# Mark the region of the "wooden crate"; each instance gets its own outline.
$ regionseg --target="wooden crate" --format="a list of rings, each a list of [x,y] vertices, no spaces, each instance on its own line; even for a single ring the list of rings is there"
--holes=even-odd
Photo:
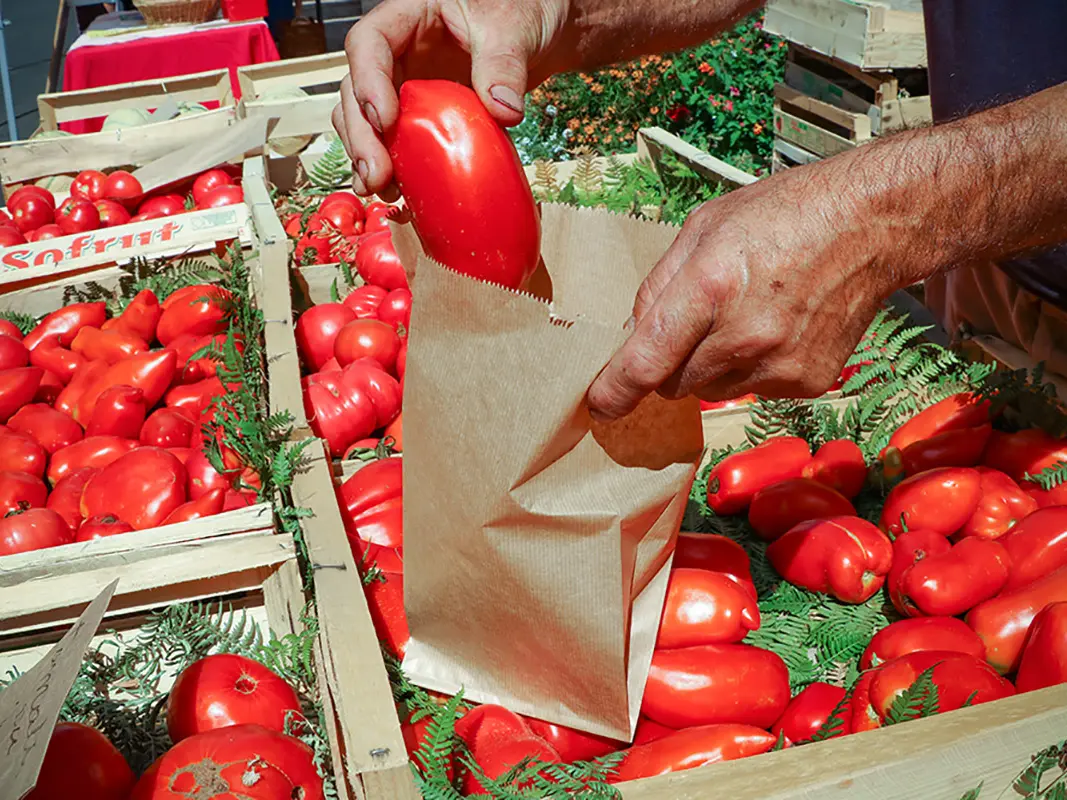
[[[821,160],[819,156],[800,147],[785,139],[775,138],[773,146],[771,172],[775,174],[784,170],[816,162]]]
[[[921,0],[771,0],[767,7],[764,26],[767,31],[865,70],[924,67],[927,63],[925,32]]]
[[[218,103],[220,108],[205,113],[216,113],[228,109],[232,115],[234,103],[228,70],[221,69],[174,77],[133,82],[83,90],[39,95],[37,101],[41,131],[55,131],[64,123],[104,117],[116,111],[131,108],[148,111],[157,109],[169,101],[176,103]],[[149,125],[160,124],[152,121]]]

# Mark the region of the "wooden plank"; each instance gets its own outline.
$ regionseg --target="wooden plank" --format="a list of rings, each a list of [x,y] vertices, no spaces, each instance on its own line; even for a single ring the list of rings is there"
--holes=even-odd
[[[292,98],[277,100],[258,100],[251,102],[242,101],[242,114],[247,119],[278,117],[278,122],[271,134],[272,141],[283,138],[311,135],[333,130],[332,111],[340,101],[338,92],[298,98]]]
[[[313,510],[314,518],[301,524],[314,568],[314,581],[327,682],[341,738],[345,745],[346,774],[366,800],[417,800],[418,796],[407,763],[407,755],[384,665],[357,569],[347,539],[336,500],[329,462],[321,441],[308,450],[310,457],[309,467],[296,475],[292,489],[295,505]]]
[[[963,343],[964,352],[973,360],[989,363],[995,362],[1005,368],[1011,370],[1025,369],[1031,372],[1038,364],[1026,351],[995,336],[989,335],[977,335],[966,338]],[[1043,379],[1055,387],[1057,396],[1062,402],[1067,402],[1067,379],[1050,372],[1046,372]]]
[[[667,150],[692,169],[712,183],[725,185],[734,188],[751,184],[758,180],[755,176],[726,163],[697,148],[674,135],[658,127],[643,128],[638,131],[638,155],[649,154],[654,165],[658,162],[661,152]]]
[[[804,94],[847,111],[868,115],[874,134],[882,131],[882,109],[831,80],[793,62],[786,62],[784,80],[787,86]]]
[[[855,148],[857,144],[849,140],[824,130],[789,113],[776,106],[773,112],[774,129],[777,136],[822,157],[829,157]]]
[[[774,96],[782,109],[795,114],[799,111],[819,117],[828,123],[848,130],[850,134],[849,139],[857,143],[870,139],[872,135],[872,120],[866,113],[852,112],[810,96],[783,83],[777,83],[774,88]]]
[[[893,72],[870,70],[863,70],[849,63],[796,43],[790,42],[787,53],[788,63],[794,63],[835,82],[854,82],[863,86],[872,93],[871,100],[877,105],[897,97],[898,81]]]
[[[345,52],[331,53],[245,66],[237,69],[239,83],[243,98],[257,99],[265,91],[276,88],[306,88],[339,81],[349,72],[349,66]]]
[[[886,133],[928,126],[933,124],[931,100],[929,96],[919,96],[899,99],[887,102],[883,112],[882,132]]]
[[[814,163],[821,160],[819,156],[795,145],[788,141],[783,139],[776,138],[773,146],[775,153],[779,153],[795,164],[800,165]]]

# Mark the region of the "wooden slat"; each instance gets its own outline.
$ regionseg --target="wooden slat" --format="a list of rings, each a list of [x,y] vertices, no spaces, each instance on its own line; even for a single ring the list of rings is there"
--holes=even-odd
[[[850,140],[858,144],[872,137],[872,120],[867,114],[849,111],[805,94],[783,83],[778,83],[774,88],[774,96],[782,109],[797,113],[794,109],[819,117],[828,123],[848,130]]]
[[[777,136],[822,157],[828,157],[856,148],[856,143],[820,128],[789,113],[776,106],[773,112],[774,128]]]
[[[780,153],[796,164],[801,165],[820,161],[820,157],[783,139],[776,138],[774,144],[774,149],[776,153]]]
[[[865,114],[871,119],[872,132],[879,133],[882,127],[882,109],[825,77],[805,68],[794,62],[787,62],[785,67],[784,82],[792,89],[847,111]]]
[[[710,182],[734,188],[750,184],[758,180],[755,176],[726,163],[697,148],[665,130],[657,127],[643,128],[638,131],[638,155],[648,153],[654,164],[658,163],[661,153],[666,150],[671,152],[684,163]]]
[[[929,96],[902,98],[887,102],[883,112],[882,125],[883,132],[887,133],[931,125],[933,121],[931,101]]]
[[[256,99],[266,90],[277,88],[305,88],[340,81],[347,73],[349,68],[345,52],[338,52],[240,67],[237,72],[243,98]]]
[[[279,121],[271,134],[272,140],[290,137],[305,136],[333,131],[332,114],[334,108],[339,102],[339,93],[332,93],[280,100],[258,100],[251,102],[242,102],[242,113],[245,118],[277,117]]]

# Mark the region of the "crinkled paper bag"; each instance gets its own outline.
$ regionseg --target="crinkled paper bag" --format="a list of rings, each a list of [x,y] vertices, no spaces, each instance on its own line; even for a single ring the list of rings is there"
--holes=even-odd
[[[698,403],[694,398],[673,402],[650,396],[631,416],[606,426],[593,423],[584,401],[585,391],[627,335],[624,329],[639,285],[672,241],[677,229],[602,212],[547,205],[542,210],[542,258],[551,282],[551,303],[460,275],[422,257],[417,261],[404,408],[404,523],[405,597],[411,637],[403,667],[414,683],[452,694],[462,687],[468,699],[502,704],[516,712],[622,740],[630,740],[636,722],[665,594],[670,558],[703,444]]]

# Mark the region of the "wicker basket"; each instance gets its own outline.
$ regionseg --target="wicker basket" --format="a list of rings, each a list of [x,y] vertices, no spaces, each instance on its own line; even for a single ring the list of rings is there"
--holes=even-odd
[[[147,24],[151,26],[157,26],[175,24],[193,24],[206,22],[215,18],[218,13],[220,0],[134,0],[134,4],[143,16]]]

